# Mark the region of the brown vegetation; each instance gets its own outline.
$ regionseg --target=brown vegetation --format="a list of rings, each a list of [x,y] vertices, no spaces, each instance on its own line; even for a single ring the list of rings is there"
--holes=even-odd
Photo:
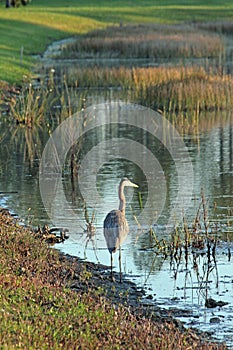
[[[160,25],[152,24],[142,25],[132,25],[108,27],[104,30],[97,30],[80,37],[77,42],[69,45],[63,50],[63,57],[92,58],[113,58],[117,57],[161,59],[167,58],[172,59],[176,58],[199,57],[218,57],[219,53],[223,53],[224,47],[221,39],[217,34],[209,33],[191,25]]]

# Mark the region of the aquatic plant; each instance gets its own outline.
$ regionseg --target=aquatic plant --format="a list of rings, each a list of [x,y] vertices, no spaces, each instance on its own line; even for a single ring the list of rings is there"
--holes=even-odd
[[[90,219],[88,211],[86,204],[85,202],[84,204],[84,217],[85,215],[86,228],[84,229],[84,233],[86,233],[91,236],[90,237],[91,238],[95,235],[96,229],[94,222],[95,222],[95,214],[96,216],[95,210],[93,210],[91,215],[91,219]],[[87,237],[89,238],[89,236]]]
[[[119,89],[123,92],[119,96],[127,101],[138,103],[162,112],[169,118],[177,119],[179,124],[192,120],[188,125],[198,124],[201,113],[208,111],[230,110],[233,106],[232,97],[233,78],[224,71],[224,64],[226,47],[222,36],[206,29],[204,24],[203,30],[200,23],[180,25],[156,25],[152,24],[130,25],[124,25],[108,27],[103,30],[98,30],[79,36],[76,41],[63,48],[62,57],[80,58],[78,67],[66,67],[68,85],[75,86],[80,89],[86,88],[107,89]],[[140,67],[141,59],[147,59],[148,67]],[[216,60],[210,60],[213,56]]]
[[[194,26],[198,28],[203,29],[210,32],[211,31],[215,32],[219,34],[232,35],[233,31],[233,23],[230,21],[226,20],[224,21],[218,20],[216,21],[208,21],[204,22],[198,21],[195,23],[194,22]]]
[[[179,25],[145,24],[134,24],[132,24],[108,27],[102,30],[96,30],[78,37],[76,42],[71,43],[62,49],[62,57],[83,58],[125,58],[130,59],[135,58],[137,59],[142,58],[158,60],[167,59],[173,60],[177,58],[217,57],[224,52],[224,46],[220,36],[197,28],[192,25],[185,24]]]
[[[200,202],[197,206],[196,214],[192,220],[188,222],[185,216],[180,224],[176,226],[169,238],[159,238],[160,236],[152,226],[148,232],[148,247],[144,246],[143,250],[150,252],[150,268],[145,283],[154,269],[159,256],[161,261],[169,259],[170,269],[173,275],[174,281],[178,280],[180,273],[183,277],[183,287],[184,291],[188,288],[194,288],[201,303],[208,300],[210,291],[209,285],[214,279],[216,288],[218,288],[219,281],[217,257],[216,251],[219,242],[221,246],[221,238],[218,225],[210,220],[208,216],[208,203],[202,190]],[[225,254],[229,260],[229,249]],[[195,286],[193,285],[195,279]]]
[[[42,87],[35,90],[31,84],[24,87],[17,98],[12,98],[10,102],[10,112],[17,124],[21,124],[26,126],[31,129],[33,126],[41,124],[42,120],[43,120],[45,111],[47,107],[48,95],[48,91]]]
[[[189,115],[198,117],[201,112],[211,111],[230,110],[233,106],[232,89],[233,91],[233,79],[231,76],[210,68],[206,69],[195,65],[196,66],[189,66],[134,68],[127,68],[123,67],[113,68],[98,68],[84,67],[75,69],[71,68],[67,78],[70,85],[74,84],[79,88],[121,88],[122,91],[121,96],[127,100],[141,104],[156,110],[161,110],[163,113],[174,114],[180,119],[183,114],[186,119]]]
[[[171,261],[176,260],[180,260],[184,255],[186,259],[194,253],[206,254],[209,260],[211,256],[215,257],[216,247],[219,240],[219,229],[217,223],[210,222],[208,216],[208,205],[202,190],[201,196],[201,200],[197,208],[196,214],[192,223],[188,223],[186,218],[184,215],[182,223],[175,226],[173,231],[169,239],[159,239],[154,228],[151,226],[148,232],[150,242],[149,249],[153,249],[155,253],[160,255],[165,258],[170,257]]]

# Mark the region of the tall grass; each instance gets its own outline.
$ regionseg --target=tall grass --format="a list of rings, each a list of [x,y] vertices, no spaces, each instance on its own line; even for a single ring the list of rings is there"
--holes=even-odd
[[[80,37],[76,41],[64,48],[62,57],[80,58],[78,68],[67,67],[68,84],[74,85],[80,88],[121,88],[125,93],[126,99],[172,115],[176,114],[185,117],[190,114],[196,117],[203,111],[213,111],[228,110],[233,107],[232,94],[233,80],[231,76],[225,73],[222,65],[225,55],[224,41],[221,36],[199,28],[197,24],[167,25],[143,24],[139,25],[120,25],[88,33]],[[150,65],[144,68],[139,65],[144,63]],[[149,60],[144,62],[139,59]]]
[[[15,119],[17,124],[23,124],[27,125],[27,127],[31,128],[37,125],[41,124],[44,118],[44,114],[47,108],[47,104],[49,100],[48,91],[44,89],[35,90],[30,83],[27,89],[27,86],[22,90],[17,99],[12,98],[10,103],[11,113]]]
[[[232,35],[233,31],[233,25],[232,21],[227,20],[225,21],[217,20],[219,21],[208,22],[210,21],[204,22],[199,22],[195,23],[195,26],[198,28],[203,29],[221,34]]]
[[[233,107],[232,91],[233,85],[233,78],[229,75],[220,74],[212,72],[207,73],[203,68],[194,66],[185,68],[153,69],[137,69],[133,72],[137,82],[136,88],[138,100],[141,104],[149,106],[154,109],[161,109],[170,113],[176,112],[177,114],[181,114],[183,112],[191,112],[198,113],[202,111],[221,110],[229,109]]]
[[[209,69],[208,71],[202,67],[196,66],[190,66],[135,68],[132,69],[123,67],[115,68],[84,68],[72,69],[73,73],[69,72],[68,83],[73,84],[80,88],[87,88],[91,87],[102,88],[115,87],[127,91],[127,97],[136,102],[157,110],[159,109],[171,113],[192,112],[228,110],[233,107],[233,98],[232,94],[233,84],[233,79],[231,75],[224,74],[218,70]]]
[[[220,36],[206,31],[201,30],[191,25],[169,25],[142,24],[138,25],[120,25],[112,27],[108,27],[104,30],[99,30],[93,31],[82,36],[75,42],[68,45],[64,48],[62,57],[83,58],[133,58],[162,59],[167,58],[172,59],[176,58],[199,57],[215,57],[223,54],[224,48],[223,43]]]
[[[92,100],[91,89],[96,89],[97,94],[104,90],[115,89],[119,98],[129,102],[137,103],[162,112],[168,118],[172,119],[175,124],[181,124],[187,127],[200,124],[200,113],[226,111],[230,111],[233,107],[233,77],[216,68],[204,68],[196,65],[188,66],[179,65],[172,67],[161,67],[135,68],[119,67],[113,68],[91,67],[67,67],[67,77],[62,72],[56,81],[50,77],[47,82],[42,82],[39,87],[28,86],[23,89],[18,97],[12,99],[10,103],[12,115],[18,124],[31,128],[37,125],[47,125],[50,131],[65,118],[82,109],[83,97],[87,98],[87,103]]]

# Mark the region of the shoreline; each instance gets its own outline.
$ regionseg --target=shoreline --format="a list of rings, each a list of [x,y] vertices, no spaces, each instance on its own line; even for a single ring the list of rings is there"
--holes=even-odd
[[[210,343],[215,342],[221,346],[221,342],[214,338],[211,332],[204,332],[196,328],[186,327],[184,322],[176,319],[176,316],[190,316],[191,312],[187,310],[172,308],[172,310],[168,310],[158,305],[151,295],[146,293],[145,289],[139,287],[123,273],[122,276],[122,283],[120,283],[120,273],[115,271],[114,274],[114,283],[111,279],[111,267],[103,264],[91,262],[76,256],[62,252],[51,244],[47,243],[49,249],[54,250],[59,253],[59,259],[69,265],[73,272],[66,278],[66,286],[70,289],[78,293],[87,293],[93,290],[96,291],[109,301],[113,307],[116,308],[120,305],[128,309],[131,313],[137,317],[149,319],[153,322],[164,324],[165,323],[174,324],[177,329],[182,333],[187,332],[198,337],[200,337],[202,342]],[[21,220],[16,214],[12,219]],[[33,234],[37,232],[32,229]],[[83,280],[83,274],[86,276]],[[29,231],[32,228],[28,227]]]
[[[227,349],[225,344],[218,342],[209,334],[198,330],[184,327],[183,323],[175,319],[175,311],[169,311],[161,308],[146,295],[144,290],[140,290],[134,283],[128,280],[123,276],[123,282],[119,284],[119,274],[115,273],[116,281],[112,282],[110,276],[110,270],[108,266],[95,264],[61,252],[56,248],[50,246],[30,227],[22,226],[18,217],[12,216],[8,210],[0,208],[0,235],[1,265],[0,274],[3,285],[7,285],[10,293],[10,306],[12,296],[20,287],[26,295],[26,303],[33,302],[32,315],[30,321],[33,325],[37,323],[32,319],[39,317],[34,311],[38,290],[33,297],[31,289],[33,283],[40,284],[41,292],[45,301],[43,305],[51,304],[50,299],[43,295],[44,289],[49,287],[57,292],[62,291],[62,305],[67,302],[67,292],[70,296],[69,304],[74,303],[74,311],[77,307],[76,299],[81,300],[87,297],[91,298],[88,310],[92,309],[96,310],[96,302],[101,304],[100,308],[107,307],[114,316],[114,322],[118,322],[121,314],[126,314],[126,319],[131,318],[135,326],[140,328],[142,324],[146,327],[140,335],[148,341],[148,337],[154,337],[153,326],[159,334],[164,331],[168,340],[162,338],[166,345],[166,349],[173,349],[174,343],[178,337],[177,349],[190,349],[190,344],[194,344],[193,349]],[[50,308],[55,311],[62,316],[62,311],[55,300]],[[150,343],[148,349],[165,349],[158,344]],[[8,279],[17,281],[17,289],[14,289],[14,285],[9,284]],[[25,298],[19,300],[17,307],[21,308],[21,304],[25,304]],[[47,311],[42,310],[42,317],[46,316],[46,325],[48,321]],[[125,336],[125,341],[130,342],[129,330]],[[97,314],[97,325],[101,315]],[[142,349],[141,345],[132,349]],[[3,304],[1,309],[4,310],[5,304]],[[156,335],[155,342],[159,341]],[[67,291],[64,295],[64,287]],[[183,341],[187,346],[183,347]],[[68,319],[69,325],[72,320]],[[74,332],[80,331],[75,328]],[[63,347],[69,350],[70,347]],[[14,314],[14,305],[12,310]],[[9,337],[8,342],[12,339]]]
[[[91,289],[98,290],[102,290],[103,297],[105,297],[111,303],[113,307],[117,307],[120,304],[128,309],[131,313],[137,317],[147,318],[153,322],[174,324],[181,333],[188,332],[196,337],[200,337],[202,342],[210,343],[215,342],[221,347],[222,343],[214,338],[210,332],[204,332],[195,328],[185,327],[184,323],[176,318],[176,316],[186,316],[190,315],[190,311],[181,309],[176,309],[168,310],[158,305],[151,295],[147,295],[145,290],[143,288],[139,288],[136,284],[122,274],[122,283],[120,283],[120,274],[114,271],[115,282],[111,282],[110,266],[106,266],[101,264],[97,264],[81,259],[81,258],[60,252],[58,248],[53,248],[58,251],[58,252],[62,259],[64,259],[70,263],[75,264],[78,273],[83,266],[89,276],[88,280],[83,283],[77,280],[71,281],[68,283],[68,287],[75,291],[83,293]]]

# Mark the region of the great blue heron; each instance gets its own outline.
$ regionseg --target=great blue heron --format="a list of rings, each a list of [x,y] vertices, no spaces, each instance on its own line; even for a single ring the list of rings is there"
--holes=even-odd
[[[113,210],[108,213],[104,221],[104,234],[108,249],[111,255],[111,275],[113,281],[113,255],[119,247],[119,257],[120,279],[120,283],[122,278],[121,263],[121,246],[125,239],[129,231],[128,223],[125,217],[126,200],[124,193],[124,187],[127,186],[137,188],[139,187],[127,178],[123,178],[120,182],[119,187],[119,199],[120,201],[118,210]]]

